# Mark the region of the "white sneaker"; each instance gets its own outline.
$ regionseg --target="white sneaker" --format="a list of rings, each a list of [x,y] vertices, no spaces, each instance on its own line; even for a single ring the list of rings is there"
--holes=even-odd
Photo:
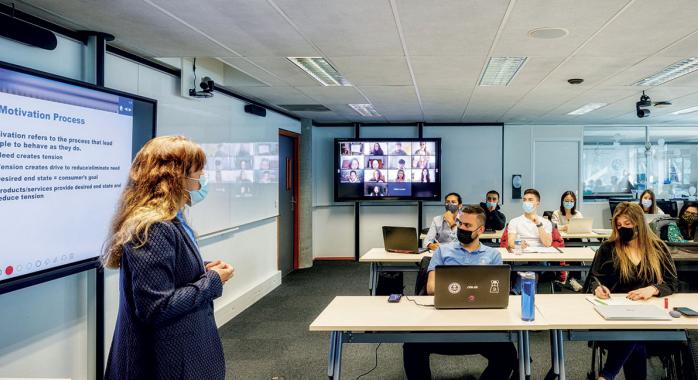
[[[568,281],[568,283],[572,288],[575,292],[580,292],[583,288],[583,286],[574,278],[570,278]]]

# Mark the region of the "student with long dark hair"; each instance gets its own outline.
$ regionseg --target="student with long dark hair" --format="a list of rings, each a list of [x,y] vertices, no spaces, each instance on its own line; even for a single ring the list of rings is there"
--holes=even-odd
[[[560,231],[567,231],[567,229],[571,219],[584,218],[581,212],[577,210],[577,199],[575,193],[572,191],[566,191],[562,194],[559,209],[554,211],[551,218],[551,222],[555,224]]]
[[[671,222],[668,227],[668,242],[681,242],[694,241],[694,239],[698,225],[698,203],[691,201],[686,201],[683,205],[679,212],[678,217],[679,218],[678,223]]]

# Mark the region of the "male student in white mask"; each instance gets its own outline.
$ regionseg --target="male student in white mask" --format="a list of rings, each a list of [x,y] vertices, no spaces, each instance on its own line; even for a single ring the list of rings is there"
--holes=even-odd
[[[537,214],[537,209],[540,205],[540,195],[538,191],[534,189],[528,189],[524,191],[522,207],[524,214],[511,220],[508,225],[508,243],[509,247],[514,248],[516,239],[521,240],[521,245],[522,249],[529,247],[542,247],[540,246],[550,247],[553,241],[552,234],[553,227],[551,222]]]

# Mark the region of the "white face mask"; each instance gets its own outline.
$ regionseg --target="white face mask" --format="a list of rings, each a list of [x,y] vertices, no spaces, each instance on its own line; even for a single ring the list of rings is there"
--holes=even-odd
[[[642,206],[646,209],[650,208],[652,205],[652,200],[650,199],[643,199],[641,202]]]

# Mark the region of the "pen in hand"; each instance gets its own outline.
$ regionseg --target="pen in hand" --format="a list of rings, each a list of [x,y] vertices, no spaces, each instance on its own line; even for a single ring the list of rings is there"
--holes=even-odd
[[[598,283],[598,287],[595,290],[595,295],[599,298],[605,299],[610,298],[610,292],[608,288],[604,286],[596,276],[592,276],[594,280]],[[597,290],[601,290],[598,293]]]

